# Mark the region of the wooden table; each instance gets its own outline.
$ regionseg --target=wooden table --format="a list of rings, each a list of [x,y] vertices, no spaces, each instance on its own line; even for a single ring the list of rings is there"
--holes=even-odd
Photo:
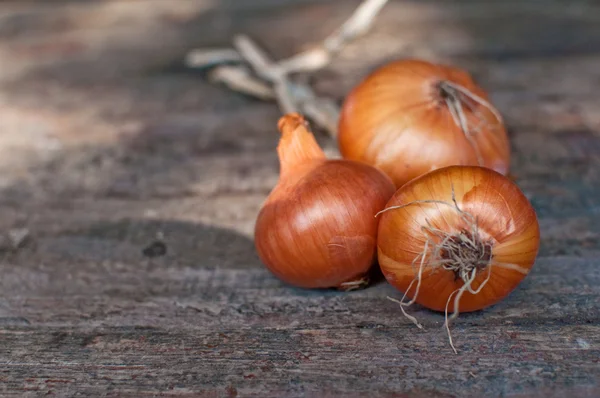
[[[371,69],[397,57],[421,57],[465,67],[487,89],[510,126],[513,149],[513,174],[536,208],[542,228],[541,253],[532,273],[508,299],[484,312],[462,315],[452,328],[459,355],[449,349],[441,315],[417,307],[413,311],[428,330],[418,331],[386,297],[400,294],[383,281],[363,291],[348,293],[294,289],[271,277],[256,257],[252,240],[253,223],[260,205],[277,180],[277,107],[208,84],[200,73],[182,67],[184,53],[197,46],[227,46],[235,33],[249,33],[279,59],[323,38],[351,13],[358,1],[275,0],[229,1],[204,0],[76,1],[0,2],[0,173],[0,392],[2,396],[81,396],[334,397],[600,397],[600,3],[591,1],[391,1],[371,33],[348,47],[332,65],[314,77],[316,90],[339,99]],[[336,144],[321,133],[318,140],[332,152]]]

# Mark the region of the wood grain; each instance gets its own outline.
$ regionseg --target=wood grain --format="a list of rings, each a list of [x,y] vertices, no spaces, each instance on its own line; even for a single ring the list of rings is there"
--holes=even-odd
[[[0,6],[0,396],[54,396],[359,397],[598,397],[600,393],[600,121],[598,114],[600,71],[599,5],[586,1],[463,1],[390,2],[371,34],[353,43],[331,66],[313,78],[319,92],[339,99],[370,70],[395,57],[422,57],[466,67],[489,92],[509,124],[513,150],[513,173],[538,213],[542,230],[541,254],[528,279],[504,301],[486,311],[461,315],[453,329],[458,356],[448,346],[441,315],[416,307],[412,311],[426,326],[426,331],[417,330],[386,297],[400,294],[382,280],[364,291],[345,293],[292,289],[268,274],[255,254],[252,235],[256,213],[277,179],[277,108],[205,83],[202,73],[182,68],[183,55],[194,46],[226,46],[235,33],[246,32],[266,46],[273,58],[281,58],[325,37],[352,11],[359,1],[145,1],[57,1],[1,2]],[[29,237],[18,247],[11,246],[10,231],[27,228]],[[332,153],[336,144],[320,133],[319,142]]]

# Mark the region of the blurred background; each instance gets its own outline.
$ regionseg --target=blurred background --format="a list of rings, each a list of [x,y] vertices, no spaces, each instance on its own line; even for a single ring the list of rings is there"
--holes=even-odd
[[[0,328],[40,328],[26,337],[6,334],[9,345],[0,355],[15,363],[36,362],[49,375],[69,372],[69,380],[97,380],[92,376],[43,364],[78,359],[79,363],[120,363],[134,365],[139,357],[117,356],[129,349],[144,352],[146,370],[187,365],[180,355],[169,356],[155,347],[170,345],[181,355],[180,341],[206,355],[215,350],[197,348],[203,342],[221,341],[216,333],[244,326],[265,327],[264,318],[284,326],[304,310],[349,311],[344,322],[407,323],[400,317],[388,318],[397,308],[383,298],[393,290],[381,285],[348,299],[333,293],[312,293],[286,287],[266,272],[256,257],[252,240],[253,222],[263,201],[278,179],[276,122],[281,113],[274,102],[263,102],[207,82],[205,72],[185,67],[183,60],[190,50],[201,47],[230,47],[233,35],[245,32],[263,46],[274,59],[286,58],[321,41],[349,17],[360,1],[272,0],[42,0],[0,2],[0,298]],[[513,147],[513,174],[536,208],[543,231],[539,270],[512,299],[524,302],[517,315],[501,305],[489,317],[527,316],[538,312],[540,303],[547,305],[540,319],[557,320],[570,311],[597,317],[598,290],[591,291],[588,282],[598,276],[590,259],[600,254],[600,94],[600,3],[593,1],[496,1],[390,0],[368,34],[351,43],[325,68],[307,79],[319,94],[341,101],[346,93],[370,71],[393,58],[414,57],[457,65],[471,72],[507,120]],[[6,375],[14,388],[30,385],[52,390],[42,378],[23,381],[28,368],[12,368]],[[247,381],[231,357],[230,362],[206,361],[220,374]],[[581,273],[571,273],[572,289],[553,278],[553,273],[566,271],[576,263]],[[570,372],[589,385],[598,373],[584,366]],[[158,328],[160,336],[146,347],[138,327]],[[225,376],[213,379],[216,391],[241,388]],[[155,383],[172,383],[186,385],[185,377],[172,374]],[[298,369],[297,358],[280,358],[281,369]],[[319,143],[335,152],[335,142],[317,130]],[[547,309],[555,302],[550,290],[565,300],[555,312]],[[178,326],[178,343],[160,334]],[[252,348],[281,345],[269,337]],[[558,362],[547,371],[560,379]],[[200,384],[208,367],[195,372]],[[543,291],[528,305],[526,296]],[[103,338],[94,328],[110,328]],[[543,374],[531,386],[544,386]],[[363,303],[375,301],[375,311]]]

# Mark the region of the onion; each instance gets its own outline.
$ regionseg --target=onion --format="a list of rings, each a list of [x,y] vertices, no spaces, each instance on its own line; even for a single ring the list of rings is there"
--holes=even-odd
[[[255,230],[255,245],[260,258],[273,274],[291,285],[307,288],[325,288],[334,287],[344,290],[351,290],[368,284],[368,272],[374,263],[376,252],[377,220],[375,216],[384,206],[395,190],[393,183],[384,173],[368,165],[348,160],[328,160],[310,132],[303,117],[297,114],[288,114],[280,119],[279,125],[282,135],[278,148],[278,152],[281,166],[279,182],[268,197],[257,218]]]
[[[344,101],[339,124],[338,141],[341,152],[344,158],[365,162],[379,168],[391,177],[398,188],[410,180],[435,169],[452,165],[474,165],[485,166],[506,175],[509,171],[510,159],[509,141],[500,115],[489,102],[487,94],[475,84],[469,74],[457,68],[415,60],[403,60],[390,63],[378,69],[353,89]]]
[[[380,214],[378,241],[378,257],[381,269],[388,282],[405,294],[399,302],[403,310],[415,302],[430,309],[445,312],[448,326],[448,312],[452,312],[451,320],[460,313],[480,310],[499,302],[518,286],[532,268],[539,249],[540,233],[537,218],[534,209],[515,183],[493,170],[476,166],[451,166],[430,172],[408,183],[397,191]]]

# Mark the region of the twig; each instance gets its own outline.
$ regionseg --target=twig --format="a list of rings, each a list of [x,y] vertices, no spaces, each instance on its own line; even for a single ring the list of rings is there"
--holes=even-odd
[[[283,76],[275,82],[274,86],[276,97],[278,101],[280,109],[283,114],[293,113],[298,112],[297,106],[294,100],[291,96],[289,92],[289,83],[286,78]]]
[[[301,72],[314,72],[323,68],[331,62],[332,57],[332,53],[328,51],[325,47],[317,47],[292,56],[279,62],[279,66],[289,74]]]
[[[352,40],[367,32],[370,28],[376,16],[388,1],[389,0],[365,0],[356,10],[350,18],[344,23],[340,29],[328,37],[324,42],[324,46],[329,52],[334,53],[340,51],[342,47]]]
[[[316,95],[310,86],[298,83],[293,83],[290,85],[291,93],[303,113],[318,125],[323,128],[334,138],[337,134],[337,127],[340,110],[337,104],[332,99],[324,97],[320,97]]]
[[[262,49],[251,39],[245,35],[237,35],[234,40],[235,46],[242,55],[252,66],[256,73],[264,79],[272,82],[275,92],[275,96],[283,113],[300,112],[312,119],[315,123],[328,131],[332,136],[336,136],[337,126],[337,121],[339,117],[339,109],[333,100],[317,96],[308,85],[290,81],[287,72],[271,61]]]
[[[339,116],[339,109],[336,103],[332,100],[328,98],[316,96],[313,90],[308,85],[296,82],[288,82],[288,88],[284,95],[289,95],[289,100],[296,104],[300,111],[322,128],[326,130],[331,136],[335,136],[337,129],[337,123]],[[213,69],[208,75],[209,81],[215,83],[222,83],[234,91],[249,95],[267,101],[275,100],[277,97],[276,90],[262,80],[252,76],[249,69],[243,65],[222,65]],[[282,109],[290,109],[292,105],[286,105],[285,103],[281,105]],[[280,92],[279,95],[284,94]]]
[[[209,82],[218,83],[222,83],[224,84],[234,91],[253,96],[263,100],[271,100],[275,99],[275,94],[272,88],[261,80],[251,76],[250,71],[247,67],[240,65],[230,66],[232,65],[222,65],[213,69],[208,75]]]
[[[285,114],[298,112],[297,105],[289,91],[289,83],[287,75],[279,68],[277,64],[274,64],[256,43],[246,35],[239,35],[234,38],[234,44],[240,53],[250,64],[258,75],[264,79],[273,83],[275,93],[281,112]]]
[[[318,125],[325,129],[332,138],[336,138],[337,135],[338,123],[340,113],[340,109],[334,101],[323,97],[314,97],[316,98],[312,101],[302,104],[301,108],[304,113]]]
[[[223,48],[219,49],[196,49],[191,51],[186,55],[185,60],[186,66],[196,68],[208,68],[227,63],[240,63],[245,62],[243,58],[235,49],[229,48]]]
[[[364,34],[369,30],[378,14],[389,0],[365,0],[354,12],[348,20],[339,28],[324,40],[319,47],[297,54],[280,62],[279,66],[289,74],[300,72],[312,72],[321,69],[329,64],[334,55],[341,51],[349,42]]]
[[[259,76],[265,80],[274,82],[280,80],[285,74],[277,64],[272,62],[264,51],[248,36],[244,34],[234,36],[233,42],[235,47],[241,55],[252,67]]]
[[[233,41],[235,49],[193,49],[186,57],[185,64],[190,67],[201,68],[216,67],[209,75],[209,81],[226,84],[232,90],[253,96],[263,100],[277,100],[281,113],[301,112],[334,137],[337,135],[337,126],[340,110],[335,101],[329,98],[317,96],[310,86],[291,80],[289,76],[294,73],[315,71],[328,65],[335,54],[351,41],[369,30],[376,17],[388,0],[364,0],[345,23],[330,35],[317,47],[278,62],[273,62],[261,48],[246,35],[237,35]],[[250,65],[258,77],[254,77],[243,63],[244,61]],[[226,65],[234,63],[238,65]]]

